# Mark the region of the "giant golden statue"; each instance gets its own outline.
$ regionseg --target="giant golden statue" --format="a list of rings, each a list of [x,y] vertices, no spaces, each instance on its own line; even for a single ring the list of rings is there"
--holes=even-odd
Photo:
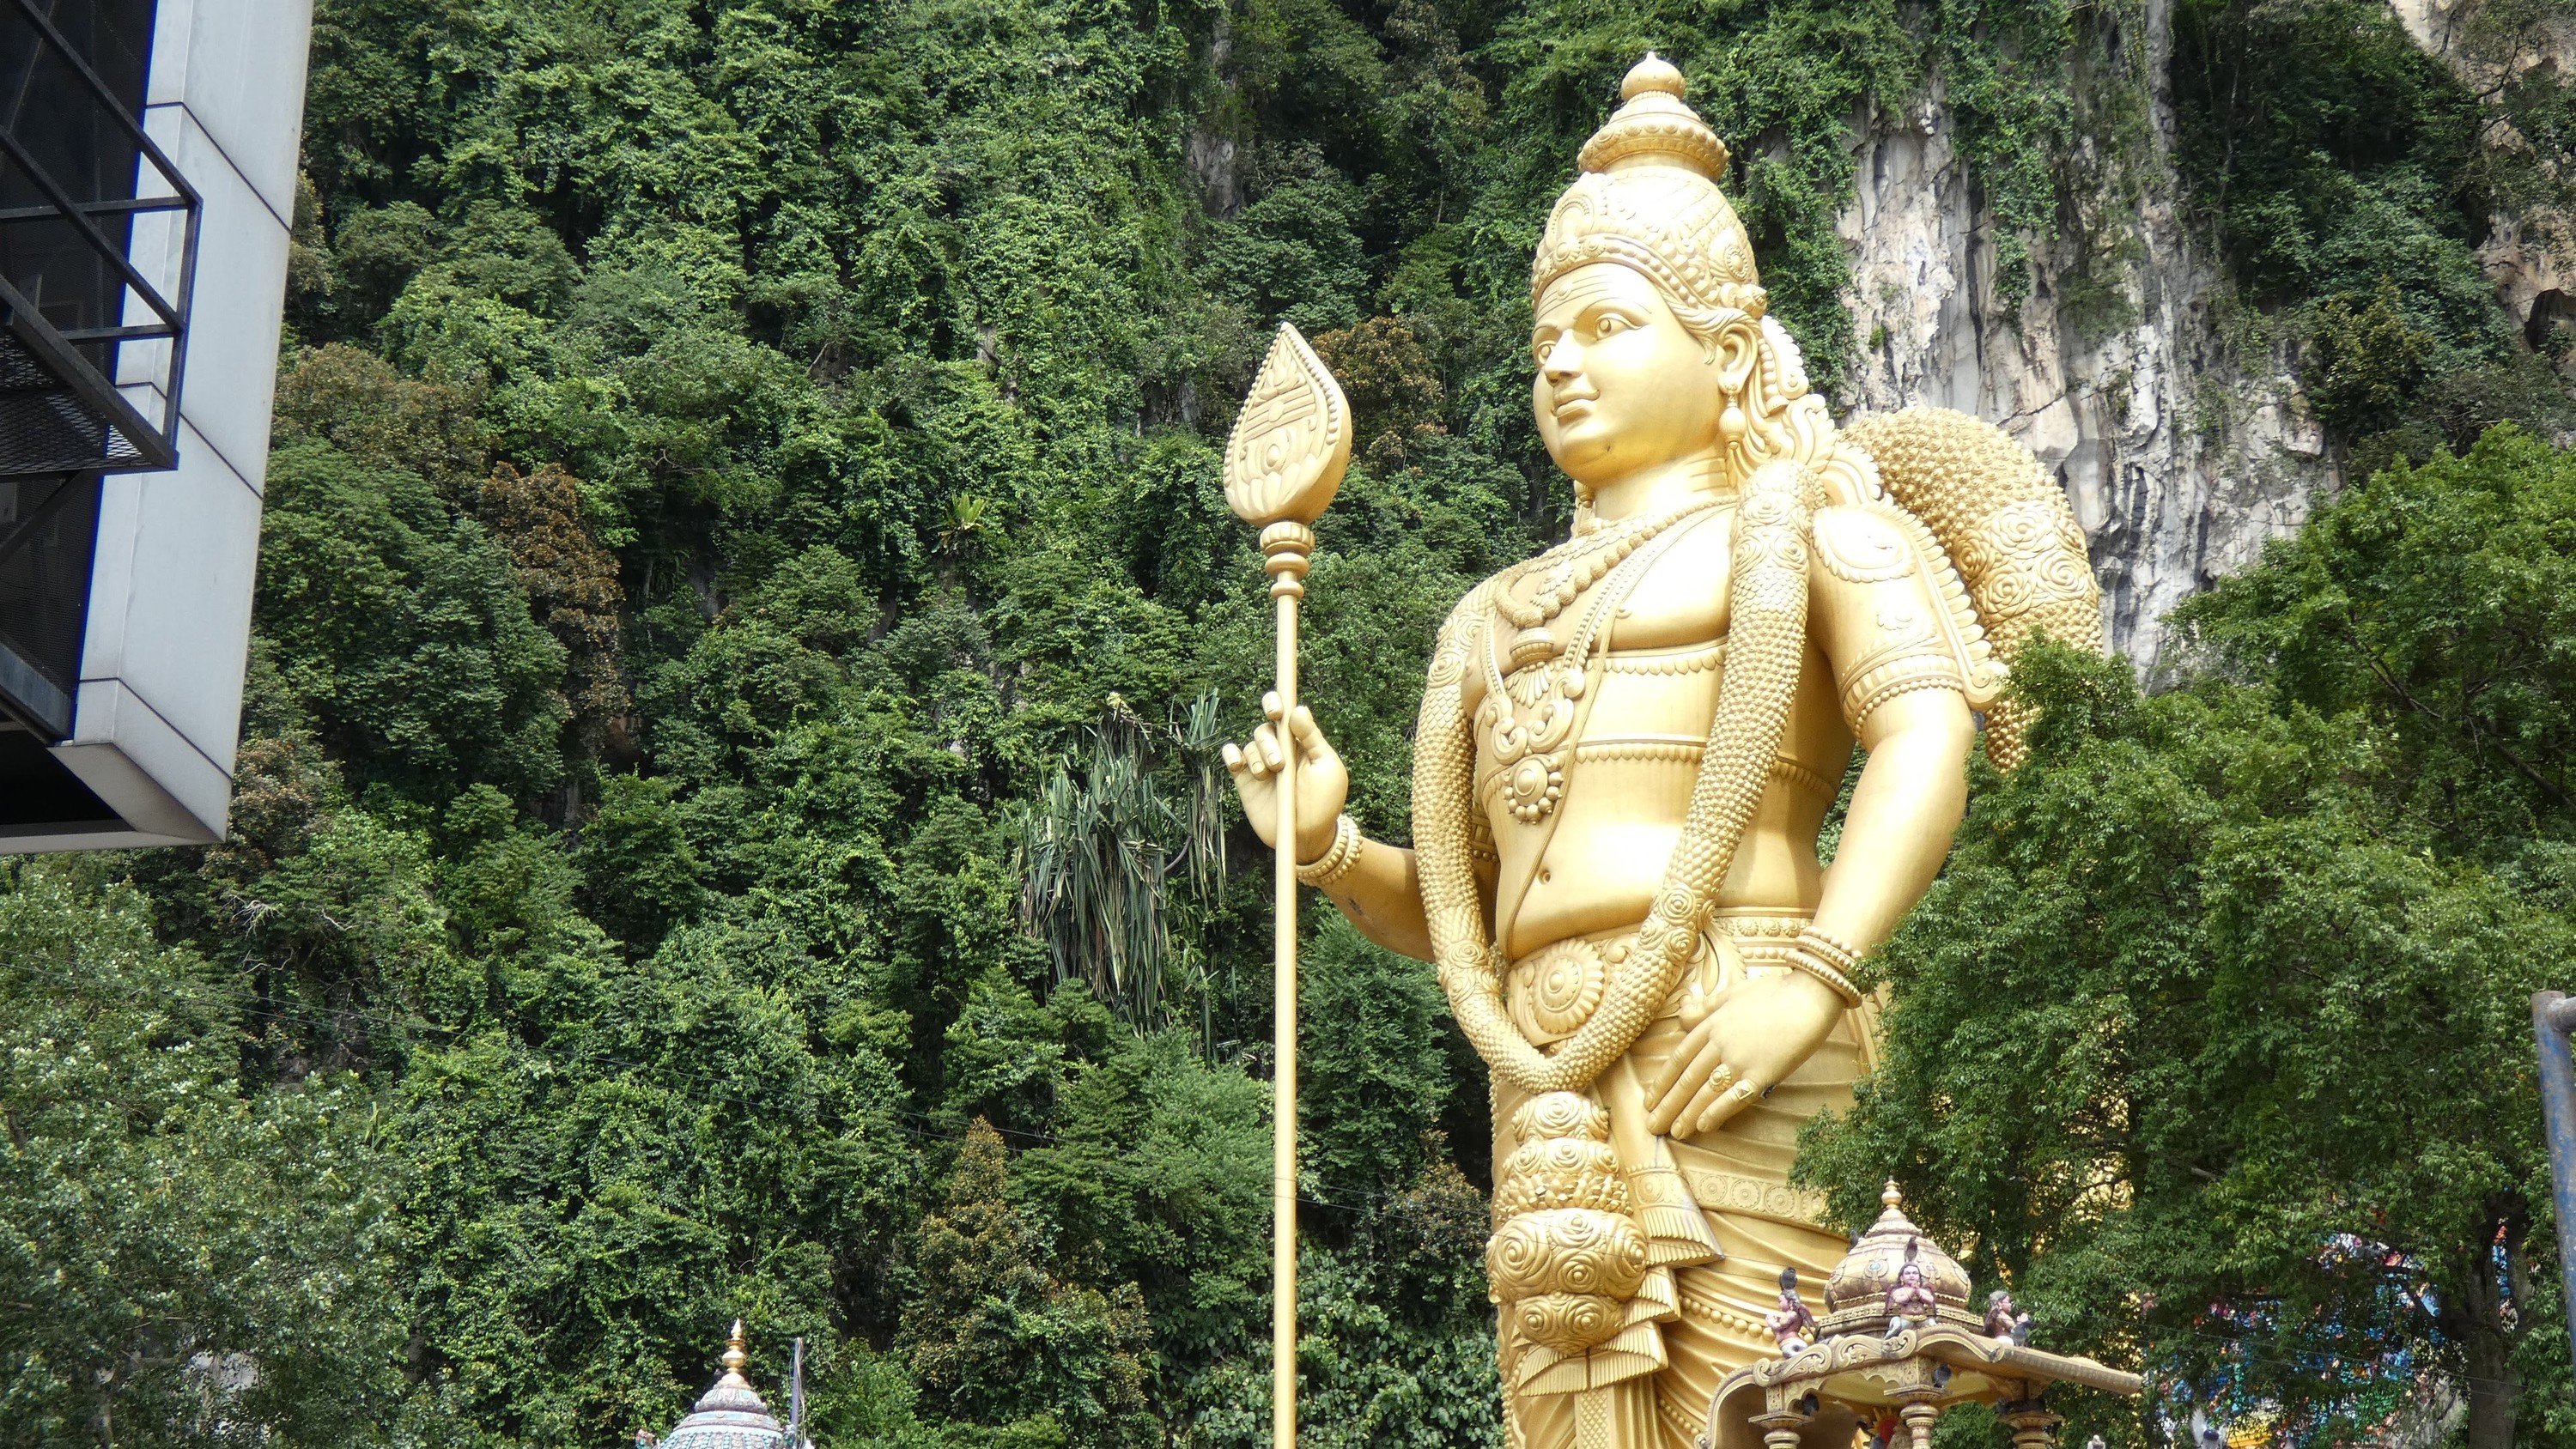
[[[1348,779],[1313,715],[1300,706],[1226,754],[1252,823],[1269,838],[1283,749],[1294,748],[1299,872],[1380,945],[1434,962],[1460,1024],[1492,1069],[1496,1180],[1488,1264],[1500,1322],[1500,1364],[1514,1449],[1688,1449],[1725,1372],[1780,1350],[1765,1322],[1789,1268],[1811,1295],[1847,1247],[1786,1180],[1800,1124],[1848,1096],[1871,1056],[1874,1004],[1853,985],[1852,968],[1894,930],[1937,873],[1965,804],[1965,761],[1985,710],[1990,755],[2011,765],[2023,723],[1997,694],[2005,664],[2034,627],[2099,648],[2098,599],[2072,515],[2026,451],[1976,419],[1923,409],[1838,431],[1767,305],[1744,230],[1720,188],[1727,148],[1684,102],[1682,74],[1651,54],[1625,77],[1622,105],[1581,151],[1581,173],[1553,208],[1532,267],[1535,420],[1578,505],[1571,539],[1471,590],[1439,631],[1420,710],[1410,850],[1364,839],[1341,812]],[[1866,753],[1830,870],[1815,848],[1856,742]]]

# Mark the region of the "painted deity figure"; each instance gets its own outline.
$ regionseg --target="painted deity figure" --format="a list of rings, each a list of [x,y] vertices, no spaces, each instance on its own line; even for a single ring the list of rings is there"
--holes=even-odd
[[[2031,1316],[2018,1310],[2008,1290],[1997,1289],[1990,1292],[1983,1324],[1984,1331],[1988,1336],[2017,1344],[2026,1343],[2031,1327]]]
[[[1818,1324],[1812,1312],[1798,1295],[1795,1267],[1785,1267],[1781,1270],[1779,1299],[1773,1309],[1765,1315],[1765,1326],[1772,1334],[1783,1357],[1793,1356],[1810,1347],[1818,1331]]]
[[[1532,404],[1542,441],[1575,490],[1573,536],[1471,590],[1437,633],[1417,730],[1411,849],[1365,838],[1342,812],[1349,778],[1315,714],[1302,707],[1225,753],[1252,823],[1266,840],[1276,818],[1274,770],[1296,748],[1301,874],[1379,945],[1434,963],[1462,1028],[1492,1069],[1496,1180],[1488,1264],[1514,1449],[1691,1446],[1724,1373],[1777,1352],[1771,1285],[1789,1269],[1823,1283],[1847,1244],[1786,1181],[1800,1125],[1848,1096],[1871,1057],[1874,1006],[1852,974],[1935,878],[1965,805],[1965,762],[1985,710],[1991,756],[2011,764],[2021,722],[1998,692],[2005,658],[2032,626],[2099,647],[2098,597],[2064,497],[2004,434],[1962,415],[1918,410],[1838,431],[1766,301],[1745,232],[1721,189],[1727,148],[1685,103],[1681,72],[1651,55],[1626,76],[1621,107],[1581,151],[1581,173],[1553,208],[1533,263]],[[1830,870],[1816,846],[1856,747],[1864,753]]]
[[[1910,1329],[1925,1326],[1935,1318],[1938,1306],[1936,1296],[1926,1281],[1923,1269],[1911,1259],[1910,1250],[1908,1259],[1899,1269],[1896,1281],[1886,1291],[1884,1304],[1887,1317],[1885,1336],[1892,1338]]]

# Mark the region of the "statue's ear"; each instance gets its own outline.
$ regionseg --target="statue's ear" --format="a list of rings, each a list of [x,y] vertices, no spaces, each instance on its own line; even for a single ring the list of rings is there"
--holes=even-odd
[[[1712,365],[1717,368],[1719,389],[1729,396],[1741,396],[1759,358],[1761,335],[1759,324],[1751,317],[1739,314],[1724,323],[1709,343]]]

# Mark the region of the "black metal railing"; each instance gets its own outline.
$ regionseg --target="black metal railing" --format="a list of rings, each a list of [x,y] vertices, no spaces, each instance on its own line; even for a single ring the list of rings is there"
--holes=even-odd
[[[124,53],[124,95],[92,64],[99,37],[77,45],[40,0],[0,0],[0,478],[169,469],[176,461],[180,392],[201,205],[198,196],[139,122],[143,58]],[[134,259],[138,239],[159,250],[173,275],[165,291]],[[175,217],[175,256],[168,222],[137,228],[138,217]]]

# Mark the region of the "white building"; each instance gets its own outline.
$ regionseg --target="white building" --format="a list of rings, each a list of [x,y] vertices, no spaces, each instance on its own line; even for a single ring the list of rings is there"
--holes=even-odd
[[[311,0],[0,0],[0,852],[203,842],[222,839],[230,799],[299,147]]]

